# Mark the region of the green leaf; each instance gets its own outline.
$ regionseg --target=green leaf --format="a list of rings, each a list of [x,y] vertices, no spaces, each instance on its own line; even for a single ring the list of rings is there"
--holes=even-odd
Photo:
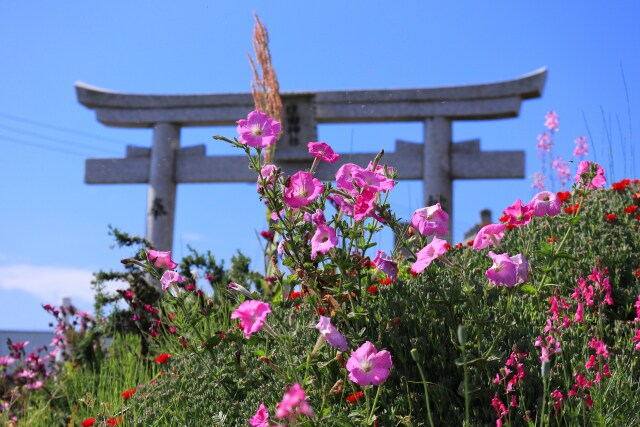
[[[522,291],[533,295],[537,294],[537,292],[535,288],[531,285],[529,284],[525,284],[517,288]]]

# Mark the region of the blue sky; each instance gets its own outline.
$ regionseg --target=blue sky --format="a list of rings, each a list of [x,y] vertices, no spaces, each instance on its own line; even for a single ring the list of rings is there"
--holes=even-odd
[[[455,124],[454,141],[480,137],[483,150],[526,149],[528,177],[540,168],[535,149],[536,135],[543,131],[544,113],[553,109],[560,115],[560,130],[556,137],[557,154],[570,160],[574,139],[583,134],[593,141],[590,158],[600,161],[614,180],[633,175],[632,143],[639,157],[636,134],[640,134],[640,60],[637,55],[639,2],[437,2],[423,1],[387,2],[366,1],[281,2],[141,1],[131,2],[96,1],[38,2],[0,2],[0,146],[2,150],[0,180],[4,204],[0,212],[0,329],[46,329],[49,320],[39,304],[58,303],[61,296],[69,296],[85,309],[91,305],[90,273],[100,268],[116,269],[127,252],[110,249],[109,223],[133,234],[145,233],[146,185],[86,185],[83,181],[85,157],[122,157],[127,144],[150,146],[152,131],[108,128],[97,122],[93,112],[77,103],[73,84],[78,81],[121,92],[171,94],[248,92],[252,75],[245,55],[252,50],[252,10],[257,11],[270,33],[273,60],[282,91],[415,88],[491,82],[515,78],[544,66],[550,71],[542,99],[524,101],[519,118]],[[229,259],[238,248],[257,261],[260,252],[255,233],[264,227],[261,207],[252,184],[191,184],[178,187],[174,252],[179,259],[188,244],[200,249],[211,249],[218,259]],[[526,201],[534,194],[528,179],[455,183],[455,238],[475,223],[482,208],[492,209],[495,216],[518,197]],[[358,152],[392,150],[395,139],[422,141],[422,124],[326,125],[319,127],[319,138],[338,148]],[[234,136],[234,129],[190,128],[182,131],[181,146],[206,143],[208,155],[240,153],[209,138],[214,132]],[[403,182],[395,189],[392,201],[399,215],[407,219],[422,203],[421,183]],[[380,237],[380,247],[390,249],[389,235]]]

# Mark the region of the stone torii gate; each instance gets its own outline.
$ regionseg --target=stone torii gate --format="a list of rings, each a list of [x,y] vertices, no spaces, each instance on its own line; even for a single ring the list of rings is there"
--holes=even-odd
[[[452,121],[483,120],[517,117],[523,100],[541,96],[546,78],[546,69],[541,69],[517,79],[489,84],[415,89],[302,92],[283,93],[284,115],[284,132],[277,146],[276,162],[287,175],[309,166],[311,155],[307,152],[306,142],[317,141],[317,125],[321,123],[417,122],[424,123],[424,141],[420,143],[396,141],[395,152],[385,154],[383,162],[398,168],[398,180],[423,180],[423,204],[427,206],[439,201],[448,213],[452,214],[452,180],[457,179],[524,178],[524,151],[481,151],[479,140],[452,143]],[[180,148],[180,128],[187,126],[210,126],[233,125],[255,108],[251,94],[167,95],[140,95],[116,93],[79,82],[75,84],[78,102],[96,111],[97,119],[106,126],[153,129],[152,148],[128,146],[124,159],[86,159],[85,182],[91,184],[149,183],[146,237],[161,250],[172,250],[176,189],[177,183],[234,182],[256,182],[255,172],[249,170],[246,156],[206,156],[204,145]],[[323,162],[315,172],[320,180],[332,180],[341,163],[329,164]],[[377,153],[349,155],[349,162],[366,165]]]

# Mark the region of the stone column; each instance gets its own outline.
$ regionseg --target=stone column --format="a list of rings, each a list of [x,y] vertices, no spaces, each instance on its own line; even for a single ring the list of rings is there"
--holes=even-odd
[[[180,143],[180,127],[172,123],[162,122],[154,125],[153,132],[153,144],[151,150],[149,177],[146,238],[159,250],[167,251],[172,250],[176,195],[176,185],[175,174],[177,153]]]
[[[448,118],[438,116],[427,119],[424,123],[423,175],[424,206],[431,206],[438,202],[449,215],[449,233],[445,238],[450,241],[453,234],[453,211],[451,167],[452,124]]]

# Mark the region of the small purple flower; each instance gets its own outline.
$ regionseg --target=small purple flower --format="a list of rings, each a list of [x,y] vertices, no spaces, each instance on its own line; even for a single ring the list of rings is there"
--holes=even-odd
[[[333,347],[338,349],[343,352],[348,351],[347,342],[345,338],[331,323],[330,317],[320,316],[320,319],[316,327],[329,344]]]
[[[395,280],[398,274],[398,270],[397,263],[388,255],[384,251],[378,250],[375,257],[372,262],[376,269],[386,274],[390,279]]]
[[[498,286],[503,285],[507,287],[512,287],[518,284],[525,283],[529,277],[529,265],[525,258],[520,254],[511,257],[506,253],[498,255],[491,251],[488,254],[493,261],[493,266],[486,271],[486,276],[494,285]]]

